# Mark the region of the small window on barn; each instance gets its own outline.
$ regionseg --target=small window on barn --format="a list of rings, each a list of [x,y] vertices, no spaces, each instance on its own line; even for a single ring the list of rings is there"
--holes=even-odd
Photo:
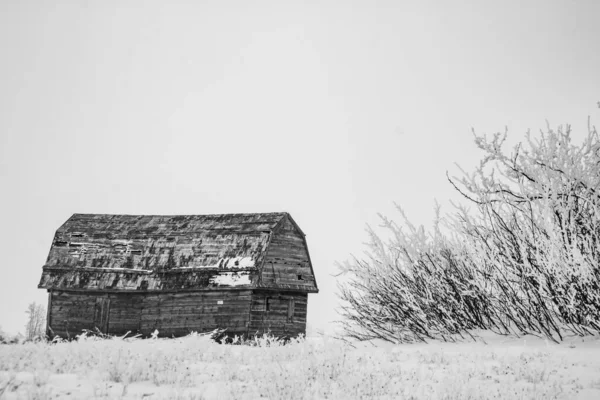
[[[298,274],[297,277],[298,280],[303,280],[303,278],[301,274]]]
[[[271,311],[271,297],[266,297],[265,302],[265,311]]]

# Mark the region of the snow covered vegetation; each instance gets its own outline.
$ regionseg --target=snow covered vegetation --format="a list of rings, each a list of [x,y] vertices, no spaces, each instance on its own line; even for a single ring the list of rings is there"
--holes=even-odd
[[[383,341],[350,343],[325,337],[294,340],[285,346],[279,341],[266,337],[254,341],[251,346],[220,345],[202,335],[192,335],[178,339],[103,339],[81,335],[77,341],[52,343],[33,342],[0,346],[0,398],[5,399],[340,399],[591,399],[600,398],[600,343],[597,338],[567,338],[565,343],[559,344],[533,337],[510,338],[479,331],[482,336],[475,342],[470,340],[456,343],[439,342],[395,345]]]
[[[509,155],[502,149],[507,134],[496,134],[491,138],[475,135],[475,142],[484,155],[478,168],[459,177],[447,177],[467,203],[456,205],[453,213],[442,217],[437,209],[437,222],[431,232],[413,226],[400,208],[404,224],[398,225],[382,215],[383,231],[379,232],[369,228],[370,240],[367,254],[341,265],[341,297],[345,302],[343,314],[347,320],[347,334],[360,339],[378,338],[394,342],[424,341],[456,334],[467,336],[470,329],[484,329],[503,334],[535,334],[558,342],[567,334],[582,336],[598,334],[600,326],[600,143],[596,129],[589,126],[587,136],[579,146],[572,144],[570,126],[541,133],[537,138],[527,135],[525,143],[515,146]]]

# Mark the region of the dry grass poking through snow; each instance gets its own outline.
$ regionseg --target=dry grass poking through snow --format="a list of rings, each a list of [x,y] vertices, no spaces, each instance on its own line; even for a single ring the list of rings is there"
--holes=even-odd
[[[0,345],[0,398],[13,399],[246,399],[262,398],[277,399],[531,399],[600,399],[600,339],[578,339],[559,345],[532,338],[508,339],[504,337],[485,336],[487,342],[446,344],[410,345],[355,344],[356,348],[332,338],[312,338],[285,346],[257,347],[219,345],[202,336],[197,335],[180,339],[134,340],[87,340],[58,344],[30,343],[22,345]]]

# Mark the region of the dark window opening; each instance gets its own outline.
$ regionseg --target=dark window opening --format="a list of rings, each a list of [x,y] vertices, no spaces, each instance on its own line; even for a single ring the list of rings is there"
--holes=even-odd
[[[265,304],[265,311],[270,311],[271,309],[271,305],[270,303],[271,299],[270,297],[266,297]]]
[[[303,278],[301,274],[298,274],[297,276],[298,280],[303,280]]]

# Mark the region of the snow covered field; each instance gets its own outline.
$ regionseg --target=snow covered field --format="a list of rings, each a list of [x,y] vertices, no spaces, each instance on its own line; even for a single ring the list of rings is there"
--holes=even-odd
[[[281,347],[258,347],[219,345],[200,335],[178,339],[86,340],[51,345],[47,344],[0,345],[0,399],[253,399],[258,398],[283,399],[600,399],[600,338],[574,338],[558,345],[534,337],[510,338],[483,333],[479,342],[392,345],[383,343],[356,343],[352,346],[333,338],[319,337]]]

